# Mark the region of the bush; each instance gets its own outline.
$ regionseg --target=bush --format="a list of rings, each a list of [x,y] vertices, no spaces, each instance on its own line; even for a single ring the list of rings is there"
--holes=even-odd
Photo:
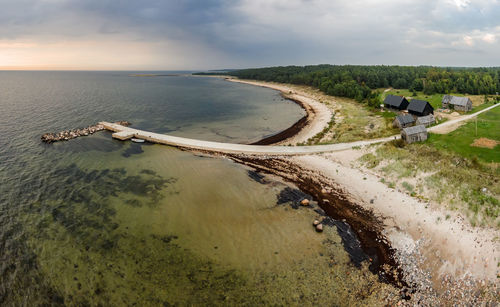
[[[403,139],[399,138],[401,139],[396,139],[391,141],[390,144],[394,147],[398,148],[402,148],[406,147],[406,143]]]
[[[405,181],[405,182],[402,183],[403,188],[405,188],[408,192],[412,193],[414,190],[414,186],[409,183]]]

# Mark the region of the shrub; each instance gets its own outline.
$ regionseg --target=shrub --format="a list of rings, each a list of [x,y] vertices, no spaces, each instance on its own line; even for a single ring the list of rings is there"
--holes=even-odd
[[[408,192],[412,193],[414,189],[414,186],[409,183],[405,181],[405,182],[402,183],[402,185]]]

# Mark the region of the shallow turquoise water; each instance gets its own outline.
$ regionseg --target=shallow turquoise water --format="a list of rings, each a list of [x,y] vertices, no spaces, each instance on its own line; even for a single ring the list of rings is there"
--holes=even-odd
[[[248,304],[317,304],[374,303],[393,292],[390,286],[377,283],[377,278],[366,270],[353,268],[334,228],[328,228],[320,235],[311,230],[311,222],[318,214],[311,209],[293,209],[288,202],[280,204],[279,196],[292,187],[276,178],[264,177],[226,159],[202,156],[159,145],[142,145],[114,140],[105,132],[63,143],[43,144],[38,140],[42,133],[87,126],[101,120],[129,120],[137,128],[208,140],[247,143],[287,128],[304,114],[295,103],[283,100],[276,91],[209,78],[189,77],[132,77],[123,72],[0,72],[0,247],[0,305],[91,305]]]

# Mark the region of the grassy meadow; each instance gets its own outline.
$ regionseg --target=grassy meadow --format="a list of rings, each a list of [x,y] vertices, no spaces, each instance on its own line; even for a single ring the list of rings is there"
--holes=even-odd
[[[429,200],[466,214],[473,225],[479,224],[500,228],[500,106],[478,116],[477,123],[477,134],[475,120],[469,121],[451,133],[442,135],[432,134],[426,142],[421,143],[405,144],[401,141],[396,141],[374,147],[359,159],[360,164],[377,172],[383,176],[382,181],[391,187],[399,189],[424,200]],[[480,139],[492,148],[471,146]]]
[[[471,120],[453,132],[446,134],[430,134],[428,142],[438,149],[440,149],[454,152],[464,157],[471,158],[476,158],[485,162],[500,162],[500,107],[498,107],[477,116],[477,120]],[[485,138],[499,142],[495,147],[490,148],[471,146],[478,138]]]

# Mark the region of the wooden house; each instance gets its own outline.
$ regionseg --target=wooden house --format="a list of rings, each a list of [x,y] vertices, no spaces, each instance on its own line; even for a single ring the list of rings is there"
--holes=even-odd
[[[430,126],[436,122],[434,116],[435,115],[430,114],[429,115],[420,117],[418,117],[415,124],[418,125],[425,125],[423,126],[428,127]]]
[[[389,95],[385,98],[384,103],[385,107],[400,110],[405,110],[408,106],[409,102],[407,101],[405,97],[401,96]]]
[[[409,104],[407,109],[409,113],[410,113],[417,116],[425,116],[431,114],[433,114],[434,109],[430,104],[428,101],[420,100],[416,99],[412,99]]]
[[[428,135],[427,129],[422,125],[419,125],[415,126],[409,127],[401,129],[401,136],[402,138],[405,142],[410,143],[424,141],[427,139]]]
[[[415,121],[412,115],[406,114],[397,115],[393,123],[393,126],[401,129],[404,128],[411,126],[415,124]]]
[[[466,112],[472,110],[472,101],[467,97],[460,97],[449,95],[444,95],[442,101],[442,107]]]

